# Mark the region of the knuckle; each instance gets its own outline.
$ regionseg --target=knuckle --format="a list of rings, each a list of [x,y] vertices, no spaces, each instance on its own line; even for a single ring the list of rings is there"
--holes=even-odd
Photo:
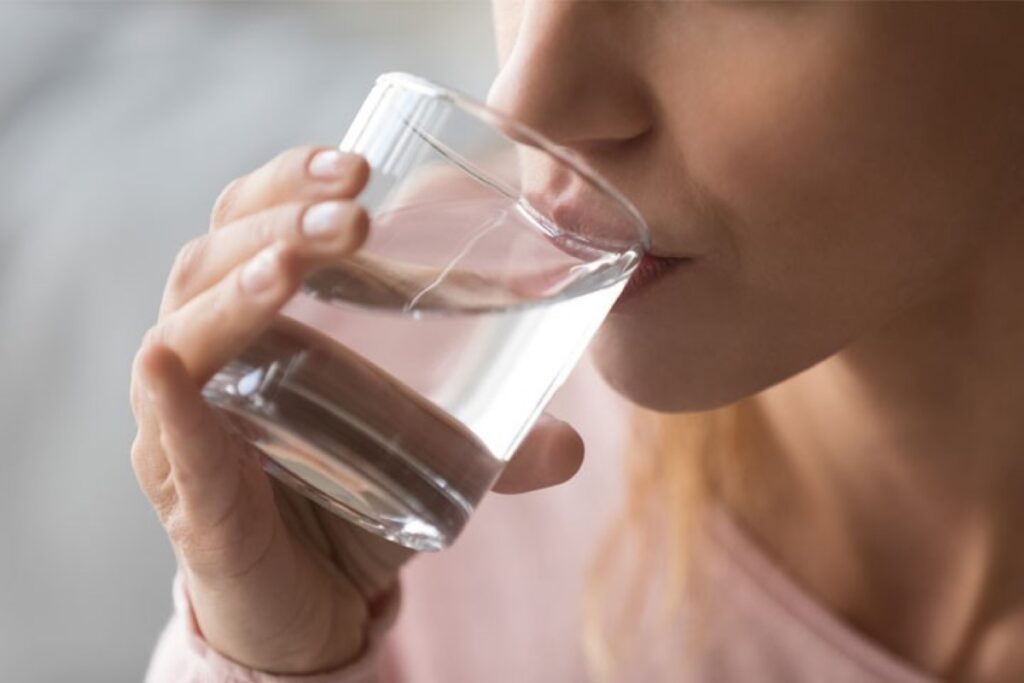
[[[266,176],[270,185],[277,188],[286,187],[293,184],[296,176],[296,172],[295,151],[288,150],[275,157],[268,165],[266,169]]]
[[[130,403],[137,422],[145,413],[144,411],[149,402],[142,384],[144,381],[143,360],[152,350],[154,346],[163,344],[167,336],[166,323],[158,323],[146,331],[132,361],[130,389]]]
[[[273,209],[265,212],[265,216],[258,229],[262,234],[260,238],[260,246],[268,246],[275,242],[280,242],[283,249],[286,245],[303,243],[304,239],[302,226],[306,210],[312,205],[308,202],[296,201],[290,201],[279,205]]]
[[[215,200],[210,216],[210,225],[211,229],[218,228],[227,222],[232,212],[237,199],[238,190],[241,184],[243,177],[238,177],[229,182],[222,190]]]
[[[303,204],[295,202],[290,202],[262,211],[251,218],[251,223],[245,231],[246,239],[250,250],[265,248],[281,240],[295,242],[300,241]]]
[[[155,341],[155,335],[154,328],[150,328],[143,336],[133,358],[132,365],[132,383],[131,387],[133,391],[138,391],[137,386],[140,380],[140,376],[142,373],[142,360]]]
[[[276,222],[272,215],[274,210],[264,210],[244,220],[244,225],[239,225],[241,238],[245,245],[240,245],[241,254],[255,253],[276,241],[278,229]]]
[[[256,246],[262,247],[270,244],[277,239],[278,235],[282,231],[279,225],[279,221],[275,215],[275,212],[261,212],[260,219],[256,221],[251,235],[254,241]]]
[[[140,381],[146,381],[145,372],[143,368],[143,359],[154,351],[155,346],[168,347],[171,335],[171,324],[166,318],[146,331],[133,360],[132,373],[133,386]]]
[[[305,145],[289,148],[279,153],[268,162],[264,169],[267,179],[275,187],[294,187],[300,178],[304,177],[308,160],[314,156],[318,148],[312,145]]]
[[[235,291],[241,289],[240,274],[236,279],[237,287],[216,287],[209,300],[209,309],[206,315],[211,320],[221,321],[226,324],[231,324],[235,322],[240,314],[231,303],[238,300],[238,296]]]
[[[148,436],[153,430],[139,430],[131,449],[131,465],[137,481],[142,491],[153,506],[159,511],[162,507],[166,507],[174,496],[173,481],[170,475],[169,466],[159,448],[159,440]]]
[[[265,306],[277,304],[277,297],[273,295],[264,298],[260,296],[254,297],[252,292],[248,289],[245,279],[245,269],[248,263],[236,269],[232,277],[227,278],[211,291],[201,316],[205,323],[199,323],[208,329],[200,330],[207,342],[211,351],[237,339],[237,335],[250,334],[254,325],[258,324]],[[267,295],[278,288],[283,275],[280,262],[280,247],[272,247],[264,251],[272,251],[275,261],[271,284],[263,294]],[[215,330],[210,324],[216,324]]]
[[[177,510],[177,504],[178,500],[176,491],[172,485],[166,483],[159,487],[150,498],[151,504],[157,514],[158,518],[166,530],[169,520],[173,519]]]
[[[139,380],[139,376],[141,372],[141,361],[146,349],[148,348],[151,331],[147,330],[140,341],[139,345],[134,354],[131,365],[131,389],[135,390]]]
[[[131,409],[136,423],[140,423],[147,408],[147,399],[144,392],[141,388],[134,372],[130,388],[129,396]]]
[[[164,343],[168,336],[168,329],[169,323],[163,321],[149,328],[145,333],[136,356],[136,367],[143,356],[148,353],[152,346]]]
[[[130,453],[130,459],[133,470],[141,478],[145,471],[151,456],[150,444],[148,439],[144,438],[141,430],[138,431],[131,446]]]
[[[157,511],[169,540],[174,547],[187,556],[193,552],[198,543],[197,530],[179,506],[163,506],[163,509],[158,509]]]
[[[171,544],[188,558],[203,554],[208,543],[202,532],[180,508],[157,510]]]
[[[174,262],[168,284],[169,288],[173,291],[182,291],[195,276],[209,246],[209,236],[204,234],[189,240],[179,251]]]

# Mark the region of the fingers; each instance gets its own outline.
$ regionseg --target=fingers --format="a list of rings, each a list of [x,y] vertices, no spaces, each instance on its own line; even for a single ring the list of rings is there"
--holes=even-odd
[[[276,242],[293,245],[306,257],[314,261],[318,257],[325,263],[331,259],[352,252],[365,241],[369,227],[369,219],[364,208],[356,202],[343,200],[330,200],[313,204],[294,202],[278,205],[237,220],[214,232],[205,234],[191,241],[179,252],[167,281],[160,309],[161,317],[175,310],[222,279],[241,262],[251,258],[259,251]]]
[[[231,182],[217,199],[211,212],[210,229],[214,231],[232,222],[287,201],[313,202],[334,197],[352,197],[365,185],[370,173],[369,165],[362,156],[323,146],[305,146],[286,150],[256,170]]]
[[[294,245],[276,244],[263,250],[252,259],[238,266],[225,278],[158,322],[148,333],[144,344],[159,343],[166,345],[179,357],[196,386],[202,387],[216,371],[238,355],[267,328],[285,302],[296,292],[309,265]]]
[[[570,425],[544,413],[520,445],[491,490],[500,493],[522,493],[561,484],[571,478],[580,468],[584,455],[584,441]]]

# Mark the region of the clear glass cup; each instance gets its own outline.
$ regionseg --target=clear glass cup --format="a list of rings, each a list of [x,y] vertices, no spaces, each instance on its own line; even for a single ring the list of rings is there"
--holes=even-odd
[[[408,74],[390,73],[380,76],[338,148],[365,156],[371,167],[370,180],[358,199],[371,216],[369,238],[357,252],[309,275],[266,332],[214,376],[202,389],[207,401],[223,410],[237,431],[259,448],[266,471],[344,518],[400,544],[418,550],[440,550],[452,542],[556,390],[574,367],[649,245],[648,229],[634,205],[576,156],[532,130],[451,89]]]

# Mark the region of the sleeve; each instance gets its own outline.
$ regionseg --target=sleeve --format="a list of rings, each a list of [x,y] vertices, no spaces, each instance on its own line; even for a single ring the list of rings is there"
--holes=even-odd
[[[382,683],[393,680],[394,663],[388,660],[394,655],[385,646],[385,638],[397,617],[401,600],[400,582],[393,589],[377,612],[372,615],[368,628],[366,647],[358,659],[334,671],[304,676],[276,676],[244,667],[215,651],[203,638],[197,626],[181,571],[174,576],[173,589],[174,613],[161,635],[149,665],[144,683]]]

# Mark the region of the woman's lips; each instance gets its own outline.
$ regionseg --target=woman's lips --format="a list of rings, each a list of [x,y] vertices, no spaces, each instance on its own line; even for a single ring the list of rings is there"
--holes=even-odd
[[[644,225],[608,196],[580,191],[550,195],[528,195],[526,203],[543,216],[548,216],[560,230],[567,234],[567,241],[575,240],[590,244],[596,249],[618,250],[639,244]]]
[[[679,258],[661,257],[645,253],[612,308],[613,311],[620,307],[624,301],[628,301],[645,291],[654,283],[679,267],[693,261],[689,258]]]
[[[575,240],[598,247],[607,239],[612,245],[628,244],[638,236],[639,225],[619,209],[611,210],[610,206],[581,201],[581,196],[570,192],[570,196],[563,195],[532,196],[531,206],[547,209],[552,219],[565,233],[553,241],[570,254],[580,247]],[[682,265],[692,262],[694,258],[661,256],[646,251],[613,306],[612,311],[621,306],[623,301],[629,301],[648,288],[651,284]],[[605,211],[596,211],[594,206],[601,206]]]

